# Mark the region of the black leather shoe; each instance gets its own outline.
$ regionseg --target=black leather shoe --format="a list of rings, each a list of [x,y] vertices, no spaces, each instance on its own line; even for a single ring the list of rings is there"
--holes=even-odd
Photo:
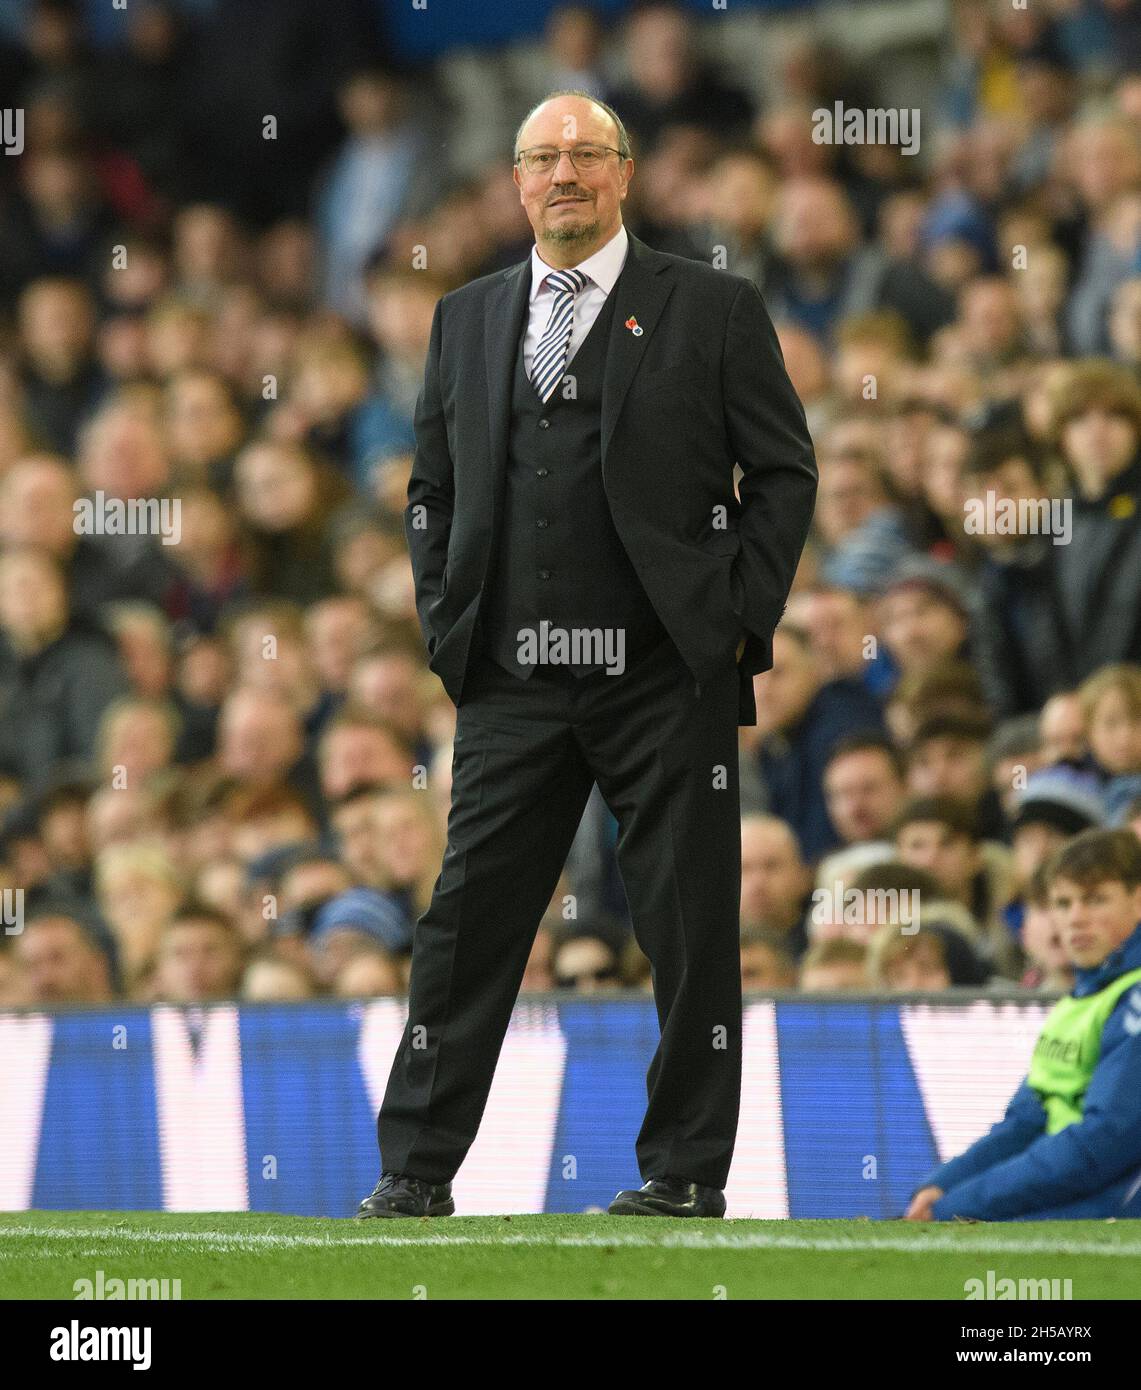
[[[722,1190],[679,1179],[666,1177],[647,1181],[640,1190],[621,1190],[608,1208],[610,1216],[656,1216],[722,1218],[727,1207]]]
[[[435,1185],[407,1175],[386,1172],[382,1174],[372,1193],[361,1202],[355,1219],[416,1217],[453,1215],[455,1209],[450,1183]]]

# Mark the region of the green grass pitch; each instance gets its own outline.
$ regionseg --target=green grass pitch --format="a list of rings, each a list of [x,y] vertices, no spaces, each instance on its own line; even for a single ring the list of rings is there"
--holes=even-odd
[[[32,1212],[0,1214],[0,1298],[74,1299],[77,1279],[180,1279],[182,1299],[753,1299],[965,1299],[965,1281],[973,1278],[1070,1279],[1074,1300],[1134,1297],[1141,1286],[1141,1222],[1086,1222],[919,1225],[901,1222],[839,1221],[707,1221],[579,1215],[447,1218],[364,1222],[240,1213]]]

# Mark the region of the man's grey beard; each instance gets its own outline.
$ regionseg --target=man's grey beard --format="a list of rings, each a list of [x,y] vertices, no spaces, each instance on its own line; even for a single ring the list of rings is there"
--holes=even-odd
[[[588,241],[596,237],[600,230],[600,220],[577,226],[559,226],[544,229],[543,240],[566,244],[581,241]]]

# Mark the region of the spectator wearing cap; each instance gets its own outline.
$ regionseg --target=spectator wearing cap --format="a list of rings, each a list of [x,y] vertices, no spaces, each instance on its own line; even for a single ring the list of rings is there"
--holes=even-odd
[[[960,572],[952,566],[926,557],[915,556],[907,559],[893,569],[882,588],[877,608],[877,627],[888,658],[902,676],[921,677],[938,664],[960,657],[967,650],[971,629],[971,604],[966,584]]]
[[[813,860],[840,843],[840,835],[829,819],[823,783],[825,765],[834,746],[852,730],[883,731],[882,716],[878,702],[858,681],[847,678],[823,682],[805,633],[785,623],[774,633],[772,670],[756,678],[758,727],[764,735],[759,756],[760,772],[769,797],[769,810],[793,827],[804,859]]]
[[[1013,820],[1026,777],[1041,769],[1044,764],[1038,722],[1034,714],[1026,714],[1006,721],[994,730],[987,745],[986,756],[992,790],[998,796],[1003,816],[1008,822]]]
[[[379,950],[394,956],[408,952],[411,946],[411,933],[401,908],[387,895],[368,888],[350,888],[325,902],[314,912],[307,942],[318,978],[329,985],[348,960],[360,949]]]

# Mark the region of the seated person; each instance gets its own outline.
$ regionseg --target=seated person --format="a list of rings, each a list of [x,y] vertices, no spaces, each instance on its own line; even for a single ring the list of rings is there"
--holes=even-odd
[[[956,1217],[986,1220],[1098,1219],[1141,1216],[1141,907],[1141,842],[1128,830],[1091,830],[1081,833],[1054,856],[1047,868],[1051,908],[1076,971],[1074,987],[1053,1008],[1036,1043],[1028,1075],[1011,1101],[1002,1120],[961,1155],[938,1167],[915,1193],[905,1218],[911,1220],[949,1220]]]

